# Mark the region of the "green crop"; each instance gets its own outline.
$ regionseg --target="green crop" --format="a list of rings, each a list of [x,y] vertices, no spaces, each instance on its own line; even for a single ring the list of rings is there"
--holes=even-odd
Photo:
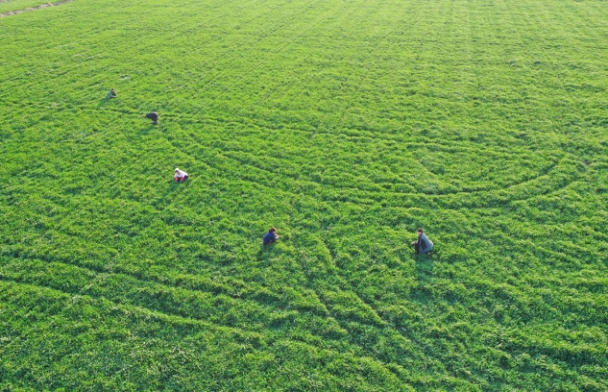
[[[67,4],[0,18],[0,390],[385,391],[422,390],[466,391],[604,391],[608,389],[608,233],[608,135],[607,3],[603,1],[223,0],[76,0]],[[421,226],[436,245],[435,255],[414,257],[410,243]],[[11,0],[0,3],[0,13],[43,4]],[[269,248],[261,248],[261,236],[273,226],[282,238]],[[185,184],[172,181],[175,166],[191,174]],[[143,116],[152,110],[161,114],[157,127]],[[111,88],[117,89],[118,98],[103,99]]]
[[[7,13],[13,11],[17,11],[29,9],[43,5],[47,5],[52,4],[51,2],[42,0],[5,0],[0,2],[0,14]]]

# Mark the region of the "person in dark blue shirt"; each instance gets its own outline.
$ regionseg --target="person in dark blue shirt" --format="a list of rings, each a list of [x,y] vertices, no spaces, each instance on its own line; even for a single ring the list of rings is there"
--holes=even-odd
[[[424,254],[428,253],[433,250],[434,244],[428,238],[420,227],[417,231],[418,240],[411,243],[415,248],[415,254]]]
[[[279,237],[277,234],[277,229],[273,227],[274,228],[270,228],[268,232],[263,236],[263,245],[269,245],[275,242]]]
[[[146,114],[145,118],[152,120],[154,125],[157,125],[158,123],[159,116],[158,113],[154,112],[149,112],[151,113]]]

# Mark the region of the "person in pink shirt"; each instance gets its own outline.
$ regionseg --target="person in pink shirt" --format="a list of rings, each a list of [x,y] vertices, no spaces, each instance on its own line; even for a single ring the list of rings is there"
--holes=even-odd
[[[178,182],[184,182],[187,178],[188,180],[188,173],[179,169],[180,168],[177,168],[175,169],[174,180]]]

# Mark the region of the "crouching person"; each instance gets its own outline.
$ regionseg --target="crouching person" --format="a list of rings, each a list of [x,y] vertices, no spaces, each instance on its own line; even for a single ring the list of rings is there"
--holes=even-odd
[[[430,241],[426,235],[420,227],[417,232],[418,239],[412,243],[415,249],[415,254],[427,254],[432,251],[434,245],[432,241]]]
[[[157,125],[158,123],[159,117],[158,113],[154,112],[149,112],[151,113],[146,114],[145,118],[152,120],[152,124]]]
[[[107,95],[106,94],[106,99],[109,99],[117,97],[118,95],[114,88],[113,87]]]
[[[273,227],[274,228],[270,228],[268,232],[263,236],[263,245],[267,246],[275,242],[279,237],[277,233],[277,229]]]
[[[188,173],[179,169],[180,168],[176,168],[175,170],[174,179],[177,182],[184,182],[187,178],[188,180]]]

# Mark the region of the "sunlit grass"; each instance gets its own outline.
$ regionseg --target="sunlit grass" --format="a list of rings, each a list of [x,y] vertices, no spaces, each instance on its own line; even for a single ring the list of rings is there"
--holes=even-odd
[[[598,391],[607,389],[606,330],[608,310],[606,267],[607,137],[606,4],[599,1],[471,2],[330,1],[107,1],[77,0],[68,4],[0,19],[0,220],[0,384],[4,389],[127,390],[575,390]],[[424,227],[437,248],[433,258],[414,258],[410,246],[417,227]],[[274,246],[261,248],[261,236],[273,225],[282,237]],[[191,174],[183,185],[172,181],[175,166]],[[158,127],[142,117],[150,110],[161,114]],[[110,87],[119,91],[117,99],[103,100]]]

